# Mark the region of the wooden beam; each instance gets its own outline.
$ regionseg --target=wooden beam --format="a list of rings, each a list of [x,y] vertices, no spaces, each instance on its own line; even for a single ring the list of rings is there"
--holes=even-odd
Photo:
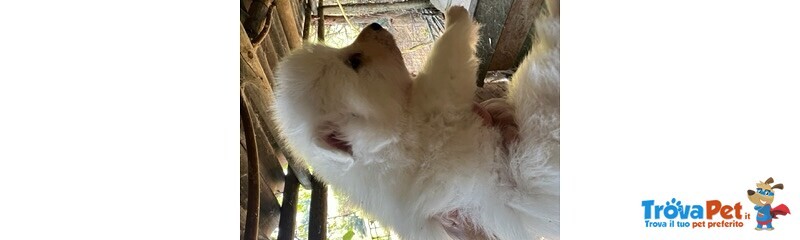
[[[276,141],[280,138],[275,134],[278,133],[277,128],[272,120],[269,116],[269,110],[274,102],[274,97],[272,89],[268,82],[266,74],[259,61],[244,28],[243,24],[240,24],[240,83],[243,92],[247,92],[248,97],[252,99],[253,108],[259,122],[265,126],[265,131],[270,144],[276,155],[283,151],[282,141]],[[307,177],[308,169],[302,164],[287,154],[285,154],[289,164],[293,169],[303,185],[307,188],[311,188],[311,182]]]
[[[281,215],[279,225],[278,240],[294,240],[295,232],[297,206],[299,187],[299,183],[292,169],[288,168],[287,170],[286,181],[284,188],[283,198],[283,202],[281,206]]]
[[[499,37],[490,63],[487,70],[489,71],[510,69],[518,65],[517,58],[525,43],[529,31],[535,20],[539,15],[541,9],[544,4],[544,0],[515,0],[512,5],[507,17],[503,28]]]
[[[324,15],[323,0],[318,0],[317,15],[319,18],[317,26],[318,27],[317,34],[317,38],[318,42],[323,43],[324,43],[325,27],[324,29],[325,24],[324,23]]]
[[[247,13],[245,10],[241,10],[240,8],[240,23],[242,23],[246,22],[248,14]]]
[[[256,145],[257,146],[252,119],[248,105],[245,100],[245,96],[240,96],[240,113],[246,139],[248,166],[247,210],[244,235],[244,240],[258,240],[258,229],[260,208],[259,177],[260,179],[258,155]]]
[[[248,10],[251,5],[253,0],[240,0],[240,8],[246,11]]]
[[[269,34],[268,33],[265,39],[266,40],[261,43],[261,47],[259,49],[263,50],[267,58],[263,58],[261,59],[265,59],[268,65],[271,69],[275,69],[277,65],[278,61],[278,54],[276,50],[275,49],[273,42],[269,36]]]
[[[302,0],[304,3],[304,15],[303,36],[302,34],[303,38],[304,41],[308,40],[310,33],[311,24],[311,20],[312,4],[311,5],[312,0]]]
[[[290,0],[276,0],[278,14],[280,17],[285,36],[288,42],[290,49],[296,49],[302,46],[302,40],[298,29],[297,21],[296,17],[294,13],[294,9]]]
[[[243,239],[244,237],[244,233],[246,218],[246,210],[242,207],[240,205],[240,239]]]
[[[388,12],[402,11],[426,8],[435,8],[428,0],[409,0],[404,2],[384,3],[354,3],[342,4],[342,8],[347,15],[351,16],[377,14]],[[320,2],[321,9],[326,11],[328,16],[341,16],[343,15],[339,5],[323,5]]]
[[[240,149],[240,206],[243,208],[247,206],[247,180],[248,175],[247,173],[248,167],[247,169],[248,162],[246,157],[247,153],[244,146],[241,146]],[[242,229],[244,229],[244,221],[245,217],[242,215]],[[244,140],[240,143],[245,144]]]
[[[259,172],[264,181],[267,185],[267,187],[262,189],[268,190],[275,194],[281,193],[283,191],[285,180],[283,169],[278,161],[277,156],[270,144],[267,135],[264,124],[256,124],[256,142],[261,143],[257,146],[259,155],[260,167]]]
[[[254,114],[253,100],[246,94],[242,93],[240,96],[240,108],[241,122],[245,138],[245,144],[247,155],[247,209],[244,233],[244,239],[249,240],[255,240],[269,236],[271,232],[277,226],[280,212],[279,205],[272,189],[271,184],[276,184],[282,180],[272,179],[273,174],[264,177],[261,173],[263,172],[262,165],[266,163],[273,168],[277,167],[277,171],[282,171],[274,152],[269,144],[266,140],[263,131],[260,141],[256,129],[263,125],[257,121],[258,116]],[[248,48],[249,57],[252,58],[253,47]],[[258,63],[254,63],[255,67],[260,67]]]
[[[264,24],[264,28],[262,28],[256,36],[252,38],[251,42],[256,49],[260,44],[266,37],[268,33],[271,28],[271,22],[273,10],[275,6],[274,4],[268,7],[267,12],[266,22]],[[251,36],[253,35],[248,35]]]
[[[263,69],[264,69],[268,82],[273,89],[275,87],[274,82],[275,84],[274,76],[272,72],[272,66],[270,66],[271,62],[269,60],[270,56],[267,55],[266,52],[263,47],[262,47],[255,49],[258,57]],[[262,42],[262,46],[267,46],[272,44],[263,44]]]
[[[280,215],[280,206],[275,196],[269,187],[270,183],[264,178],[263,174],[259,177],[258,192],[259,210],[257,211],[259,218],[256,230],[254,232],[259,236],[258,239],[263,239],[270,235],[274,229],[278,226]],[[240,233],[243,237],[246,228],[247,210],[243,209],[247,206],[247,201],[249,201],[249,190],[250,185],[248,181],[249,174],[244,174],[240,183],[240,197],[241,202],[240,221]],[[244,164],[246,168],[247,162],[246,157],[245,156]],[[246,152],[242,146],[242,151],[246,156]]]
[[[480,39],[477,48],[477,55],[480,61],[476,82],[477,86],[483,87],[485,76],[494,53],[495,48],[506,22],[507,16],[514,0],[479,0],[476,5],[474,20],[482,24]]]
[[[302,29],[304,18],[303,19],[304,14],[304,10],[302,6],[305,1],[306,0],[291,0],[290,2],[292,3],[293,11],[296,17],[296,26],[298,26],[298,35],[302,37]]]
[[[268,7],[272,2],[274,0],[253,0],[248,11],[248,17],[244,24],[246,32],[251,36],[255,36],[264,28],[266,21],[266,17],[268,17]]]
[[[268,239],[272,232],[277,228],[279,224],[280,214],[280,205],[275,194],[267,188],[267,184],[264,178],[260,178],[261,182],[260,186],[261,192],[260,190],[261,197],[260,195],[261,204],[259,216],[260,216],[259,223],[259,239]]]
[[[311,175],[307,168],[299,163],[294,157],[287,153],[281,152],[278,158],[284,158],[290,168],[293,169],[293,172],[302,186],[306,189],[312,189],[311,179]]]
[[[264,130],[268,138],[268,142],[264,145],[269,145],[273,147],[268,149],[275,149],[274,153],[276,157],[284,157],[289,167],[293,169],[301,184],[307,189],[311,189],[311,182],[309,178],[310,175],[306,167],[284,151],[279,151],[276,149],[284,149],[281,144],[277,139],[276,130],[269,130],[270,128],[274,129],[275,128],[274,124],[269,120],[261,120],[264,118],[269,118],[265,114],[261,114],[258,109],[256,116],[259,121],[269,121],[271,122],[260,122],[260,125],[265,126]],[[248,85],[244,90],[247,96],[252,96],[253,101],[268,101],[271,106],[273,98],[264,96],[264,93],[256,91],[256,87]],[[272,161],[272,155],[270,155],[270,161]],[[279,162],[281,160],[275,160]],[[269,99],[271,100],[264,100]]]
[[[278,54],[278,59],[280,59],[287,55],[291,51],[285,35],[282,21],[278,15],[274,14],[272,17],[272,26],[269,32],[269,37],[272,41],[273,45],[275,49]]]
[[[312,177],[312,193],[311,198],[308,228],[308,235],[310,240],[325,240],[327,236],[327,188],[325,184],[315,177]]]
[[[288,163],[288,166],[294,170],[295,174],[304,187],[308,189],[312,188],[308,170],[306,167],[284,151],[274,150],[269,156],[269,161],[280,162],[276,158],[282,155]],[[262,120],[269,117],[259,111],[269,111],[267,110],[257,110],[256,118],[261,126],[266,126],[263,130],[269,141],[263,144],[265,146],[272,146],[265,149],[283,149],[280,142],[273,139],[277,139],[276,130],[268,130],[275,127],[273,122],[261,122],[270,120]],[[272,104],[272,98],[264,96],[264,93],[258,92],[256,87],[251,84],[248,84],[244,91],[248,97],[252,99],[253,102],[260,101],[264,102],[269,101],[267,104]],[[259,104],[252,104],[255,105],[266,105],[261,103]]]

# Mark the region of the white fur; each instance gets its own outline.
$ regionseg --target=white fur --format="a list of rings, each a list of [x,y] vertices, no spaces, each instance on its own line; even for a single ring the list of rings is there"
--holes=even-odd
[[[501,136],[498,129],[481,125],[483,120],[471,111],[478,60],[474,56],[479,26],[471,21],[466,14],[448,11],[446,32],[437,41],[423,71],[412,82],[391,36],[365,29],[353,45],[342,49],[335,49],[317,45],[309,46],[295,52],[281,62],[277,70],[275,118],[294,155],[305,160],[317,175],[337,190],[346,194],[350,201],[406,239],[450,239],[438,217],[455,210],[459,213],[455,221],[468,222],[477,226],[485,233],[498,239],[534,239],[541,236],[557,240],[559,233],[559,30],[559,21],[556,17],[537,21],[539,41],[513,77],[508,101],[515,107],[515,116],[520,129],[518,142],[510,146],[507,154],[503,149]],[[352,146],[352,155],[329,146],[320,139],[327,131],[339,131]],[[356,72],[344,62],[352,52],[362,52],[364,56],[363,66]]]

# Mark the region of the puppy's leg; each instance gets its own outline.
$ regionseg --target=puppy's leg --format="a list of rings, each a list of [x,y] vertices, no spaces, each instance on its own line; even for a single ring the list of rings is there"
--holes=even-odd
[[[422,71],[418,74],[414,88],[415,99],[420,102],[431,110],[438,110],[440,106],[449,109],[470,109],[472,105],[472,98],[476,87],[474,83],[478,66],[478,60],[475,55],[476,46],[478,35],[479,25],[472,21],[467,10],[459,6],[454,6],[446,11],[446,28],[444,33],[434,44],[432,53],[428,58]]]

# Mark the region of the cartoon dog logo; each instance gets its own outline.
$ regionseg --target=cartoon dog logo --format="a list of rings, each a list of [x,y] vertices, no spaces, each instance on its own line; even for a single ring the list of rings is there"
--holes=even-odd
[[[766,225],[766,230],[770,231],[774,229],[772,225],[772,219],[778,219],[777,215],[782,215],[791,214],[789,209],[786,205],[781,204],[773,208],[771,205],[774,200],[775,189],[784,189],[784,185],[780,183],[771,185],[774,181],[770,176],[766,181],[757,183],[756,191],[751,190],[747,190],[748,199],[757,206],[753,207],[757,212],[756,220],[758,225],[755,229],[759,231],[764,230],[763,226]]]

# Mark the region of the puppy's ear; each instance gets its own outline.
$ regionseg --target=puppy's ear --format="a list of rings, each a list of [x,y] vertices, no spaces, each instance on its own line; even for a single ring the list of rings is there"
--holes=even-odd
[[[784,189],[784,185],[780,183],[778,184],[777,184],[771,187],[774,189],[782,189],[782,190]]]
[[[764,183],[769,184],[773,183],[774,181],[772,177],[768,178]]]

